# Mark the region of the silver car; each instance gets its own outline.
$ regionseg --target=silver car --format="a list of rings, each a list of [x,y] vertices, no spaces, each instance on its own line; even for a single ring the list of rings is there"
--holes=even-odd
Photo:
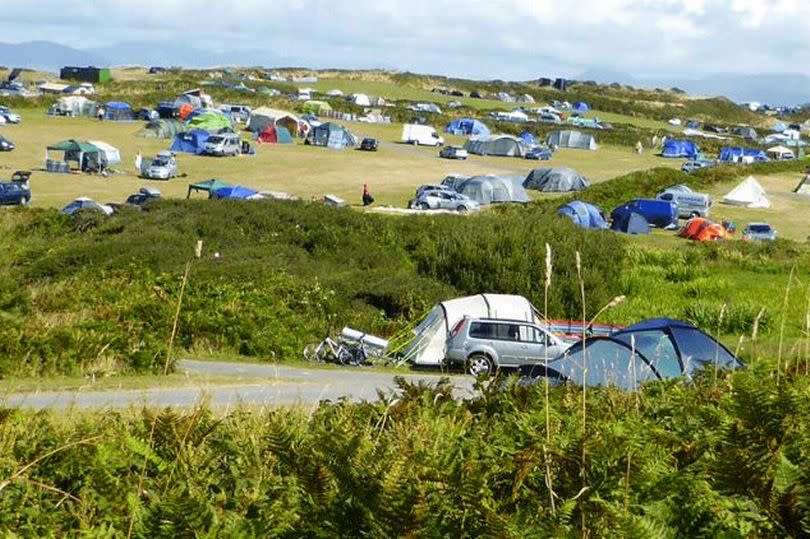
[[[142,174],[144,178],[164,180],[168,180],[177,176],[177,164],[175,155],[171,152],[159,152],[148,166],[144,168]]]
[[[773,241],[777,239],[777,232],[768,223],[760,222],[752,223],[747,224],[742,233],[743,239],[751,241]]]
[[[461,212],[480,210],[480,204],[476,201],[460,193],[444,189],[436,189],[434,190],[425,190],[415,199],[411,203],[411,207],[424,210],[433,209],[440,209],[451,210]]]
[[[537,324],[525,321],[464,317],[452,330],[447,344],[446,361],[451,364],[463,364],[467,372],[475,376],[490,374],[502,367],[516,368],[526,364],[535,364],[544,360],[550,360],[562,354],[569,347],[566,343]]]

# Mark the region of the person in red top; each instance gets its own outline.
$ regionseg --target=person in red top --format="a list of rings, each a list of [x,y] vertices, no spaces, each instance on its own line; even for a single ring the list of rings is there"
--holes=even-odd
[[[374,199],[369,190],[368,185],[364,183],[363,188],[362,198],[363,206],[367,206],[373,203]]]

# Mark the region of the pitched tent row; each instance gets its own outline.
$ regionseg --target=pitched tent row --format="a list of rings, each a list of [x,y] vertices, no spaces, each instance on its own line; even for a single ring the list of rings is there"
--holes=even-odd
[[[448,186],[483,205],[498,203],[526,203],[531,200],[522,185],[522,178],[515,176],[503,176],[488,175],[471,177],[463,176],[449,176],[442,181],[442,185]]]
[[[485,156],[495,156],[524,157],[531,148],[523,139],[509,135],[499,135],[495,136],[486,136],[470,138],[463,146],[470,154]]]

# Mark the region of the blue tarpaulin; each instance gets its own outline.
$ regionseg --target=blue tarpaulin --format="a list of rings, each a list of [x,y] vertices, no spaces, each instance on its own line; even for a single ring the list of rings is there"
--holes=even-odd
[[[211,191],[211,198],[220,199],[233,199],[244,200],[258,194],[258,192],[247,187],[238,185],[223,187]]]

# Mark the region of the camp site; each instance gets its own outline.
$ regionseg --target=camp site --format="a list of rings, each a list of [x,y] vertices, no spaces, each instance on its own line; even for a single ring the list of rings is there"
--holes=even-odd
[[[808,10],[795,2],[758,12],[749,6],[628,3],[618,6],[448,5],[415,6],[297,3],[251,9],[241,4],[182,6],[171,0],[150,14],[113,0],[98,14],[45,2],[24,13],[9,6],[8,36],[0,44],[0,421],[0,532],[8,537],[810,537],[810,109],[799,69],[810,56],[800,45]],[[718,68],[709,56],[744,59]],[[787,63],[777,44],[793,47]]]

